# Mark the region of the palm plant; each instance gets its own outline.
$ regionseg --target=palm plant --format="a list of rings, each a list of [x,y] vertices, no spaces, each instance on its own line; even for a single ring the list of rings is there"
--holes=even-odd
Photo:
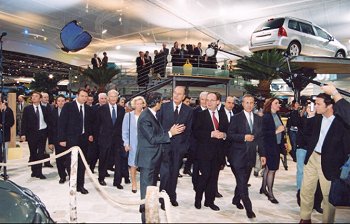
[[[118,67],[112,68],[105,68],[99,67],[101,68],[93,68],[95,69],[88,68],[82,71],[82,74],[87,77],[94,83],[98,86],[98,91],[100,92],[104,92],[105,90],[106,85],[111,82],[112,78],[120,73],[121,71]]]
[[[254,79],[259,81],[257,88],[258,93],[263,97],[267,98],[270,97],[270,87],[272,80],[281,78],[281,71],[288,71],[288,66],[286,62],[285,58],[279,50],[273,49],[274,50],[255,52],[250,56],[237,60],[237,64],[232,74],[241,76],[247,80]],[[291,63],[291,70],[294,71],[299,68]],[[254,92],[254,88],[247,86],[250,90]]]

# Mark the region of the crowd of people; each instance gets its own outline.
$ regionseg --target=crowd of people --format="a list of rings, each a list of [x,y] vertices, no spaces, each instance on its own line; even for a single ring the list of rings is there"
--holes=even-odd
[[[123,190],[122,179],[126,185],[131,183],[133,194],[140,190],[141,199],[145,198],[147,186],[156,186],[159,180],[159,190],[165,190],[169,196],[172,206],[179,206],[177,199],[177,185],[183,165],[183,173],[192,176],[193,188],[195,192],[194,205],[196,209],[201,209],[204,195],[204,205],[215,211],[221,210],[215,203],[215,198],[222,197],[218,190],[220,172],[225,166],[229,166],[235,178],[236,184],[232,202],[238,209],[245,209],[248,218],[256,218],[249,195],[248,184],[252,169],[258,165],[264,168],[260,194],[264,194],[271,203],[279,203],[273,192],[276,173],[280,165],[280,154],[286,152],[286,134],[290,138],[292,147],[290,154],[297,163],[296,183],[301,222],[310,222],[313,208],[323,214],[323,222],[335,222],[335,208],[328,200],[331,181],[340,177],[340,169],[350,152],[349,147],[350,104],[341,96],[333,85],[322,86],[325,93],[321,93],[313,100],[307,103],[301,111],[298,102],[293,102],[288,124],[284,125],[279,114],[280,102],[277,98],[266,99],[262,111],[257,110],[255,99],[252,95],[247,94],[242,97],[242,110],[236,110],[235,96],[227,96],[223,105],[221,101],[221,94],[214,92],[202,92],[199,96],[199,104],[194,107],[190,104],[191,98],[187,96],[187,89],[183,86],[174,87],[171,99],[165,99],[159,92],[151,92],[146,97],[138,96],[127,102],[114,88],[106,93],[98,93],[98,104],[88,105],[88,92],[85,88],[79,90],[75,99],[69,103],[64,96],[58,96],[53,105],[46,104],[47,93],[33,92],[30,98],[31,104],[26,104],[22,96],[18,96],[17,113],[16,117],[21,141],[28,141],[30,153],[29,161],[37,161],[45,158],[46,147],[58,154],[74,146],[79,146],[88,161],[90,169],[94,172],[98,161],[98,180],[101,186],[106,186],[105,177],[110,176],[109,172],[113,171],[113,186]],[[70,174],[70,156],[66,155],[56,160],[60,184],[65,183]],[[85,168],[79,155],[77,191],[83,194],[89,193],[84,186]],[[8,129],[14,124],[13,112],[4,104],[0,104],[1,113],[6,113],[6,123],[4,127]],[[42,163],[31,167],[31,178],[46,179],[42,172]],[[142,221],[145,222],[145,207],[141,204]],[[136,177],[138,170],[140,177],[139,184]],[[9,141],[9,137],[5,135],[5,141]],[[163,209],[165,201],[160,201]],[[315,103],[315,109],[310,105]]]

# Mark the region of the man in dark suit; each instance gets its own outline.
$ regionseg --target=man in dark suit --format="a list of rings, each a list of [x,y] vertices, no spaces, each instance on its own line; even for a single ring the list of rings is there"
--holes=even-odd
[[[91,122],[91,107],[85,105],[88,95],[87,91],[84,89],[79,89],[76,99],[72,102],[65,104],[62,109],[58,124],[58,129],[59,143],[62,147],[66,147],[69,149],[74,146],[79,146],[81,149],[85,158],[87,157],[88,143],[93,141]],[[85,167],[79,154],[78,164],[77,185],[77,191],[83,194],[88,194],[88,191],[84,187]]]
[[[308,141],[306,146],[307,152],[301,189],[300,219],[301,219],[300,223],[311,223],[311,215],[314,203],[314,194],[319,180],[323,197],[323,212],[322,223],[333,223],[335,218],[335,207],[330,203],[328,198],[332,180],[339,179],[340,175],[341,167],[345,162],[350,151],[349,147],[350,139],[349,129],[341,118],[334,114],[333,106],[334,102],[330,96],[324,93],[320,93],[316,98],[315,103],[315,107],[317,115],[313,117],[311,132],[311,137]]]
[[[184,174],[188,174],[193,176],[192,177],[193,188],[195,191],[198,181],[199,174],[198,163],[195,157],[195,153],[197,145],[196,140],[193,135],[193,130],[194,126],[192,121],[192,125],[191,130],[192,128],[190,143],[190,147],[188,157],[185,163],[184,172]],[[202,111],[207,109],[206,104],[206,99],[208,92],[204,91],[200,93],[199,98],[200,105],[197,106],[193,111],[193,118],[197,116],[198,113]],[[191,166],[193,163],[193,169],[191,173]]]
[[[41,105],[47,107],[49,111],[50,115],[51,113],[54,108],[54,106],[49,103],[49,94],[45,92],[41,92],[42,97],[41,100]],[[50,158],[50,154],[49,154],[45,152],[50,151],[50,149],[48,149],[48,144],[46,144],[45,149],[44,155],[44,159]],[[45,162],[43,166],[46,167],[52,168],[54,166],[49,162],[51,161],[46,161],[48,162]]]
[[[199,67],[203,65],[201,65],[202,59],[202,53],[201,42],[198,42],[197,47],[194,48],[194,56],[195,64],[193,66],[195,67]]]
[[[59,143],[58,134],[58,124],[61,113],[66,100],[64,96],[63,95],[59,95],[56,99],[56,103],[57,107],[55,107],[52,111],[52,125],[51,132],[48,134],[51,136],[55,149],[55,154],[59,154],[65,151],[66,151],[66,147],[62,147]],[[58,172],[60,178],[59,183],[61,184],[65,183],[67,175],[69,176],[70,175],[69,156],[68,154],[56,159],[56,161]]]
[[[240,209],[244,209],[240,201],[242,199],[246,212],[248,218],[256,218],[255,214],[252,209],[252,204],[249,197],[248,190],[248,183],[252,168],[254,167],[256,160],[256,149],[258,147],[262,165],[266,164],[266,160],[262,142],[262,118],[252,112],[254,108],[254,100],[253,96],[248,94],[243,96],[242,103],[244,110],[232,117],[227,133],[227,139],[231,141],[231,145],[228,153],[228,157],[230,162],[231,168],[236,180],[236,185],[235,194],[232,200],[232,204],[236,205]]]
[[[99,67],[100,67],[101,63],[102,63],[100,58],[98,57],[96,53],[95,53],[93,58],[91,58],[91,63],[93,67],[93,69],[95,69]]]
[[[51,123],[50,112],[48,108],[40,104],[41,97],[41,93],[37,92],[32,92],[31,97],[32,104],[24,108],[22,120],[21,141],[28,141],[29,148],[30,154],[29,162],[31,162],[44,159],[44,153],[49,130],[51,127]],[[32,172],[31,176],[36,177],[42,179],[47,179],[42,173],[42,164],[39,164],[31,166]],[[50,146],[48,147],[53,148],[53,145],[51,145],[51,139],[49,139]]]
[[[14,115],[12,109],[5,104],[5,101],[4,103],[1,95],[0,98],[0,130],[1,128],[0,135],[0,162],[4,162],[3,160],[5,156],[4,154],[3,156],[3,152],[5,153],[8,151],[3,148],[3,142],[9,142],[11,137],[11,128],[14,124]],[[2,133],[3,135],[4,133],[4,139],[2,139],[3,137]],[[1,165],[0,168],[1,170]]]
[[[18,103],[17,101],[16,114],[16,119],[17,129],[17,133],[20,137],[21,135],[21,127],[23,112],[24,108],[28,105],[25,101],[25,99],[24,95],[19,95],[17,99]]]
[[[182,133],[178,135],[171,138],[170,144],[165,144],[164,147],[166,147],[166,153],[168,154],[162,162],[163,171],[161,168],[160,173],[161,180],[160,183],[160,190],[165,189],[168,194],[170,198],[170,201],[173,206],[178,206],[176,191],[177,182],[178,176],[182,163],[183,157],[187,152],[189,148],[190,142],[191,128],[188,128]],[[166,132],[175,124],[182,124],[186,127],[192,127],[192,109],[186,105],[181,102],[185,98],[186,90],[184,86],[176,86],[173,92],[173,100],[170,102],[162,104],[161,109],[157,113],[157,118]]]
[[[145,87],[148,85],[149,81],[148,72],[146,72],[150,69],[147,67],[149,63],[148,58],[145,57],[144,52],[140,51],[139,53],[139,57],[136,58],[137,74],[138,72],[137,78],[137,82],[139,86]]]
[[[162,95],[157,92],[151,92],[146,98],[147,108],[142,112],[138,120],[138,128],[137,132],[138,144],[135,160],[136,166],[140,168],[140,183],[141,199],[144,199],[146,195],[146,190],[147,186],[156,186],[160,167],[165,148],[164,148],[162,144],[169,143],[171,138],[176,135],[182,133],[185,129],[184,125],[173,125],[168,132],[164,131],[160,123],[156,117],[156,112],[160,110],[161,106]],[[142,222],[145,222],[144,205],[141,205],[140,210],[142,213]]]
[[[165,78],[166,68],[168,61],[167,59],[169,54],[169,48],[166,47],[166,43],[163,43],[162,45],[162,49],[160,50],[162,57],[161,55],[162,64],[162,68],[160,72],[160,76]]]
[[[205,201],[204,206],[209,207],[216,212],[221,209],[214,204],[217,179],[219,174],[220,166],[220,153],[218,149],[222,149],[224,146],[224,140],[226,137],[226,132],[228,123],[225,120],[224,114],[218,112],[217,107],[219,103],[218,96],[214,93],[208,93],[207,98],[207,110],[198,113],[194,119],[194,125],[193,134],[197,141],[196,157],[200,174],[196,188],[195,205],[197,209],[201,209],[201,203],[204,191],[205,193]]]
[[[119,94],[116,90],[112,89],[107,93],[108,99],[108,104],[100,106],[97,112],[96,121],[96,125],[95,130],[97,131],[97,135],[99,151],[99,183],[103,186],[107,185],[104,180],[107,172],[108,160],[111,156],[114,157],[115,172],[114,175],[113,186],[115,186],[119,189],[123,189],[123,186],[121,184],[121,164],[120,152],[124,150],[122,136],[122,124],[125,113],[125,109],[117,104]]]
[[[99,155],[99,150],[97,142],[98,142],[98,133],[96,129],[94,128],[93,129],[93,131],[94,141],[89,143],[88,156],[89,166],[92,172],[94,173],[94,171]],[[100,106],[105,105],[107,102],[107,94],[105,93],[99,93],[98,96],[98,102],[97,104],[92,106],[92,127],[96,127],[96,118],[97,112]],[[114,161],[114,160],[109,162],[109,168],[113,167]],[[108,172],[107,174],[106,172],[106,176],[109,176]]]

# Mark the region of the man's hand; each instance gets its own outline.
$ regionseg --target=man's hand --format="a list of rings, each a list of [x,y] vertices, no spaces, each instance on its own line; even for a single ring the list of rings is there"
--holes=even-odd
[[[332,95],[335,102],[336,102],[341,99],[342,99],[342,97],[334,85],[334,84],[331,83],[326,85],[321,86],[321,88],[326,94],[331,95]]]
[[[244,140],[248,142],[250,142],[254,141],[254,135],[248,134],[246,134]]]
[[[26,141],[26,137],[24,135],[20,137],[20,139],[22,142]]]
[[[261,164],[263,167],[266,163],[266,157],[260,157]]]
[[[7,108],[5,103],[1,103],[0,108],[1,111],[5,111],[6,109]]]
[[[51,151],[54,151],[54,145],[53,144],[49,144],[48,147]]]
[[[125,144],[124,149],[126,152],[130,151],[131,148],[130,145],[126,145]]]
[[[172,136],[174,136],[183,132],[186,128],[184,124],[175,124],[171,127],[170,132]]]
[[[88,138],[89,141],[92,142],[93,142],[93,136],[91,134]]]
[[[59,142],[59,145],[63,147],[66,147],[66,142]]]

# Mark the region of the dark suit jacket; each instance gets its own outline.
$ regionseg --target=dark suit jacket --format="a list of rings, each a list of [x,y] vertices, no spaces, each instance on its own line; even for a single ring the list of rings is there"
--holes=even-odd
[[[53,144],[57,144],[59,143],[58,138],[58,122],[59,118],[58,113],[58,109],[56,106],[51,112],[52,124],[52,128],[50,129],[49,136],[51,137]]]
[[[164,131],[161,125],[157,119],[156,119],[148,107],[141,114],[138,120],[138,128],[137,133],[138,143],[135,161],[136,166],[144,168],[153,169],[160,165],[163,147],[162,144],[171,142],[168,133]]]
[[[103,105],[98,108],[96,119],[96,125],[94,129],[97,131],[98,138],[98,145],[102,148],[109,148],[113,146],[117,146],[119,150],[123,149],[122,130],[122,125],[125,113],[125,109],[122,107],[118,105],[116,105],[116,112],[117,118],[115,123],[113,126],[109,105],[108,103],[104,105]]]
[[[322,148],[321,164],[323,173],[327,180],[333,180],[339,178],[340,174],[340,167],[346,162],[347,156],[350,152],[350,133],[344,122],[340,117],[336,116],[331,125],[325,138],[323,143]],[[319,138],[322,121],[322,115],[318,115],[309,119],[313,119],[313,124],[311,137],[308,142],[306,147],[307,151],[307,155],[305,161],[306,165],[309,159],[309,158],[314,150]]]
[[[284,135],[285,137],[285,132],[282,132],[281,143],[282,144],[277,145],[276,134],[275,135],[276,130],[275,123],[273,117],[271,113],[265,113],[263,116],[263,128],[262,126],[264,145],[264,149],[280,153],[281,152],[281,148],[284,148],[285,140]],[[283,124],[282,120],[280,119],[282,124]]]
[[[201,50],[197,47],[195,47],[194,50],[194,55],[198,56],[202,56],[202,54],[203,50]]]
[[[14,124],[14,116],[13,112],[11,108],[7,106],[5,111],[0,111],[0,121],[2,125],[2,130],[3,128],[4,134],[5,142],[9,142],[10,141],[11,133],[10,129]],[[3,122],[4,120],[4,124]]]
[[[248,121],[243,111],[232,117],[228,130],[227,135],[227,139],[231,141],[231,145],[228,153],[228,157],[231,165],[239,168],[248,166],[252,167],[255,165],[256,155],[256,150],[258,146],[260,156],[265,156],[265,152],[263,147],[262,124],[262,118],[255,114],[254,115],[253,128],[253,132],[251,132],[249,126]],[[254,134],[254,141],[250,142],[245,142],[244,140],[246,134]]]
[[[195,155],[195,158],[201,160],[206,160],[206,161],[214,159],[219,159],[220,153],[219,149],[223,149],[224,145],[224,140],[213,138],[211,138],[211,132],[214,131],[214,127],[211,116],[207,109],[198,113],[194,119],[194,126],[193,133],[195,138],[197,142],[197,147]],[[224,114],[219,112],[219,126],[218,130],[222,132],[226,132],[228,124],[225,120]]]
[[[28,105],[28,106],[24,108],[23,113],[21,131],[21,135],[27,136],[26,137],[27,141],[29,141],[32,139],[36,139],[38,130],[37,129],[36,130],[38,121],[35,112],[34,106],[32,105]],[[50,112],[48,108],[44,106],[40,105],[43,114],[44,120],[47,125],[47,128],[50,134],[50,129],[52,125],[51,121]],[[52,142],[51,138],[49,138],[49,143],[51,144]]]
[[[58,138],[59,142],[67,142],[67,147],[78,145],[79,139],[82,133],[81,132],[80,118],[80,114],[78,106],[76,102],[77,101],[73,101],[65,104],[64,105],[61,112],[58,124]],[[85,132],[88,136],[92,135],[92,129],[91,124],[92,122],[91,107],[84,105],[85,115],[84,122],[84,126]]]
[[[350,126],[350,103],[344,99],[340,99],[334,106],[335,114],[339,115],[343,120],[346,124]]]
[[[184,124],[186,127],[185,131],[182,133],[173,137],[172,138],[170,143],[172,151],[184,154],[188,151],[190,145],[190,141],[192,122],[192,117],[193,113],[191,108],[184,104],[182,104],[179,113],[178,119],[179,120],[175,121],[174,114],[174,109],[173,101],[166,103],[162,104],[161,109],[157,113],[157,117],[162,126],[165,131],[169,131],[171,127],[175,124]]]

